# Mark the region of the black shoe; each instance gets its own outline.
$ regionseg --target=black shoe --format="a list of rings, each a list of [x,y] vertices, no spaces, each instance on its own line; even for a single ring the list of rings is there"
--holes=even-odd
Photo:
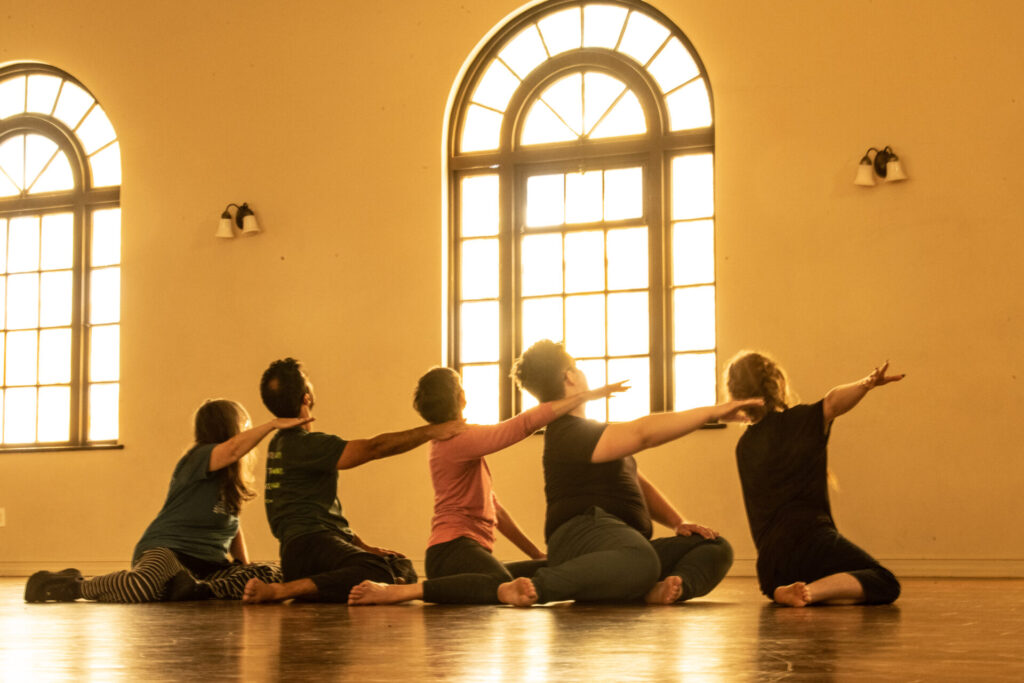
[[[172,576],[165,588],[164,601],[187,601],[206,600],[212,598],[212,592],[207,582],[195,580],[188,571],[184,570]]]
[[[76,569],[69,568],[58,572],[38,571],[27,580],[24,598],[26,602],[34,603],[51,601],[64,602],[74,601],[81,597],[81,584],[83,580],[82,574]]]

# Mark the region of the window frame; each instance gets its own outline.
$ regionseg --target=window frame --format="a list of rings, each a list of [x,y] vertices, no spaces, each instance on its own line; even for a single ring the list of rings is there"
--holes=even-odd
[[[510,376],[513,361],[521,352],[522,297],[518,272],[521,236],[545,232],[547,228],[525,230],[525,178],[542,168],[561,173],[640,165],[644,174],[643,222],[648,230],[648,295],[650,335],[650,411],[655,412],[674,408],[673,365],[677,352],[673,350],[671,240],[674,221],[671,214],[671,163],[678,155],[715,153],[714,101],[707,72],[696,50],[676,24],[650,5],[636,0],[614,0],[598,3],[581,0],[551,0],[523,11],[498,29],[473,59],[457,88],[448,124],[447,151],[447,188],[448,192],[446,326],[448,364],[458,369],[470,365],[494,365],[493,361],[464,363],[461,359],[461,182],[466,176],[492,174],[498,175],[499,329],[499,419],[506,419],[522,409],[522,400]],[[670,30],[664,44],[676,37],[691,54],[700,78],[706,87],[712,122],[705,128],[671,131],[664,93],[644,66],[617,50],[581,46],[549,57],[523,78],[503,110],[498,149],[462,152],[459,148],[472,97],[488,66],[519,31],[558,11],[594,4],[613,5],[645,14]],[[643,135],[520,146],[519,142],[531,103],[552,83],[569,74],[597,71],[615,77],[638,97],[648,128]],[[562,224],[549,230],[566,234],[581,228],[580,224]],[[613,224],[603,221],[589,226],[607,231]],[[646,64],[653,62],[660,52],[655,51]],[[717,391],[717,339],[715,349]]]
[[[51,213],[71,213],[73,222],[70,383],[69,436],[67,441],[49,442],[0,443],[0,453],[106,449],[120,449],[120,427],[114,439],[89,440],[89,386],[108,382],[89,382],[90,335],[90,272],[107,266],[93,268],[91,262],[93,215],[98,210],[120,208],[121,185],[93,187],[92,171],[84,145],[72,129],[54,116],[25,111],[0,120],[0,142],[19,135],[34,134],[47,138],[56,144],[68,160],[74,180],[73,189],[29,194],[23,191],[19,196],[0,198],[0,217],[8,221],[23,216],[44,216]],[[74,84],[93,97],[93,102],[80,118],[79,125],[99,103],[89,89],[74,77],[61,69],[40,63],[18,63],[0,69],[0,82],[23,76],[38,75],[54,76]],[[94,149],[95,154],[120,141],[116,134],[114,140]],[[124,381],[119,372],[117,383],[120,387]],[[119,260],[117,266],[123,274],[123,261]],[[43,386],[37,376],[36,388]],[[5,378],[0,386],[7,387]],[[117,325],[123,325],[120,316]],[[6,323],[2,333],[7,333]]]

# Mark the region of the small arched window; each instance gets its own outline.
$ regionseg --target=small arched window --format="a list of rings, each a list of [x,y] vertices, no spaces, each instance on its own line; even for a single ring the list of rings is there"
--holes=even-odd
[[[625,421],[655,410],[683,409],[716,401],[713,159],[714,137],[711,93],[705,69],[688,39],[669,19],[647,4],[630,0],[591,2],[553,0],[528,9],[502,26],[474,59],[458,87],[449,125],[449,256],[448,331],[450,363],[461,372],[469,401],[468,420],[492,423],[532,404],[532,397],[519,394],[509,376],[513,359],[537,339],[563,340],[593,385],[630,378],[633,390],[612,399],[587,405],[590,418]]]
[[[19,64],[0,69],[0,353],[3,374],[0,393],[0,449],[74,448],[113,445],[118,439],[120,310],[121,182],[120,148],[115,130],[96,98],[78,81],[63,71],[42,64]]]

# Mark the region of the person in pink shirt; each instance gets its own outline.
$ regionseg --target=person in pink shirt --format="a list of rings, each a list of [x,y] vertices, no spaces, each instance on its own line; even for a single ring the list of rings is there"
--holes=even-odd
[[[353,588],[348,599],[351,605],[390,604],[415,599],[438,603],[487,604],[517,604],[529,599],[533,586],[526,576],[543,564],[544,554],[519,527],[500,503],[492,488],[491,474],[484,457],[520,441],[588,401],[603,398],[628,389],[623,381],[563,399],[543,403],[497,425],[472,425],[463,433],[445,441],[430,441],[430,468],[435,495],[432,529],[426,554],[427,581],[413,584],[387,584],[365,581]],[[450,368],[435,367],[419,379],[413,406],[426,421],[433,424],[461,418],[466,401],[458,373]],[[534,561],[504,564],[492,555],[496,529]]]

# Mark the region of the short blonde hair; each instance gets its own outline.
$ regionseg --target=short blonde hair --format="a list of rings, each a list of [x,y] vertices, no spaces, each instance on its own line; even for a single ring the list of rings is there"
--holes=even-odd
[[[751,351],[741,351],[730,360],[724,374],[725,382],[730,399],[762,398],[765,405],[746,408],[745,412],[753,421],[757,422],[769,413],[785,410],[792,401],[788,388],[788,382],[785,372],[777,362],[766,353]]]

